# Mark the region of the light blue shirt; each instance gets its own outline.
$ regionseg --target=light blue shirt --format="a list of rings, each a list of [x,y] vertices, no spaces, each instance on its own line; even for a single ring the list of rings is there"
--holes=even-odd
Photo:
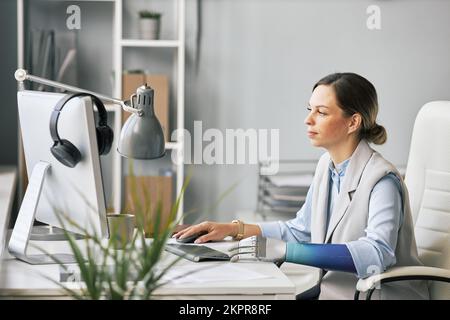
[[[349,250],[359,277],[364,278],[368,276],[385,270],[396,262],[395,253],[399,228],[403,222],[402,194],[399,179],[393,174],[388,174],[375,185],[370,195],[368,223],[365,232],[365,236],[345,244]],[[294,219],[287,221],[265,222],[259,224],[263,237],[279,239],[289,242],[311,242],[311,201],[314,185],[312,184],[309,189],[303,206],[297,213]],[[329,196],[327,226],[329,222],[338,195],[350,158],[334,167],[331,160],[329,170]]]

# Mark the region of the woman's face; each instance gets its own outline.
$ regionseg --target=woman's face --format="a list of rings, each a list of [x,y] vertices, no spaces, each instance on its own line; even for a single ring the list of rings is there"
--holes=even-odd
[[[326,85],[320,85],[314,89],[310,99],[308,109],[309,113],[304,121],[307,126],[307,134],[312,144],[317,147],[323,147],[328,150],[333,148],[346,141],[349,137],[349,133],[352,133],[351,127],[352,117],[345,117],[342,109],[338,106],[333,87]]]

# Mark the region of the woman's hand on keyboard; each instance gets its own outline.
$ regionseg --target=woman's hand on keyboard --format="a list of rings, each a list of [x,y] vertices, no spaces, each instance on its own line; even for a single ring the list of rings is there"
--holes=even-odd
[[[204,243],[209,241],[213,241],[222,240],[226,237],[235,234],[236,225],[232,223],[220,223],[206,221],[196,225],[193,225],[178,232],[173,235],[173,238],[185,238],[198,233],[208,232],[195,240],[195,243]]]

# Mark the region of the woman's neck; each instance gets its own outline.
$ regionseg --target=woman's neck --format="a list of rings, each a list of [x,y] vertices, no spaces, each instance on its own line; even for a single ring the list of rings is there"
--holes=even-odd
[[[359,139],[349,139],[349,140],[342,143],[338,145],[332,147],[327,150],[329,153],[334,165],[336,165],[342,162],[351,157],[353,153],[357,147],[359,143]]]

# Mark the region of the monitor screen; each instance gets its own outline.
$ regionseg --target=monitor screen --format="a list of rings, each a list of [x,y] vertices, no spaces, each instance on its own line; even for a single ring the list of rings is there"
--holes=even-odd
[[[54,142],[50,134],[49,124],[52,113],[56,104],[66,94],[31,91],[19,91],[18,96],[18,108],[23,145],[27,171],[29,178],[38,163],[43,162],[51,164],[45,173],[44,180],[35,215],[35,219],[41,222],[77,233],[81,231],[68,223],[61,224],[56,214],[60,211],[82,227],[103,237],[108,237],[105,200],[96,135],[96,130],[91,99],[87,97],[75,97],[66,104],[60,113],[57,127],[60,138],[68,140],[77,147],[81,154],[81,161],[73,168],[64,165],[54,157],[50,150]]]

